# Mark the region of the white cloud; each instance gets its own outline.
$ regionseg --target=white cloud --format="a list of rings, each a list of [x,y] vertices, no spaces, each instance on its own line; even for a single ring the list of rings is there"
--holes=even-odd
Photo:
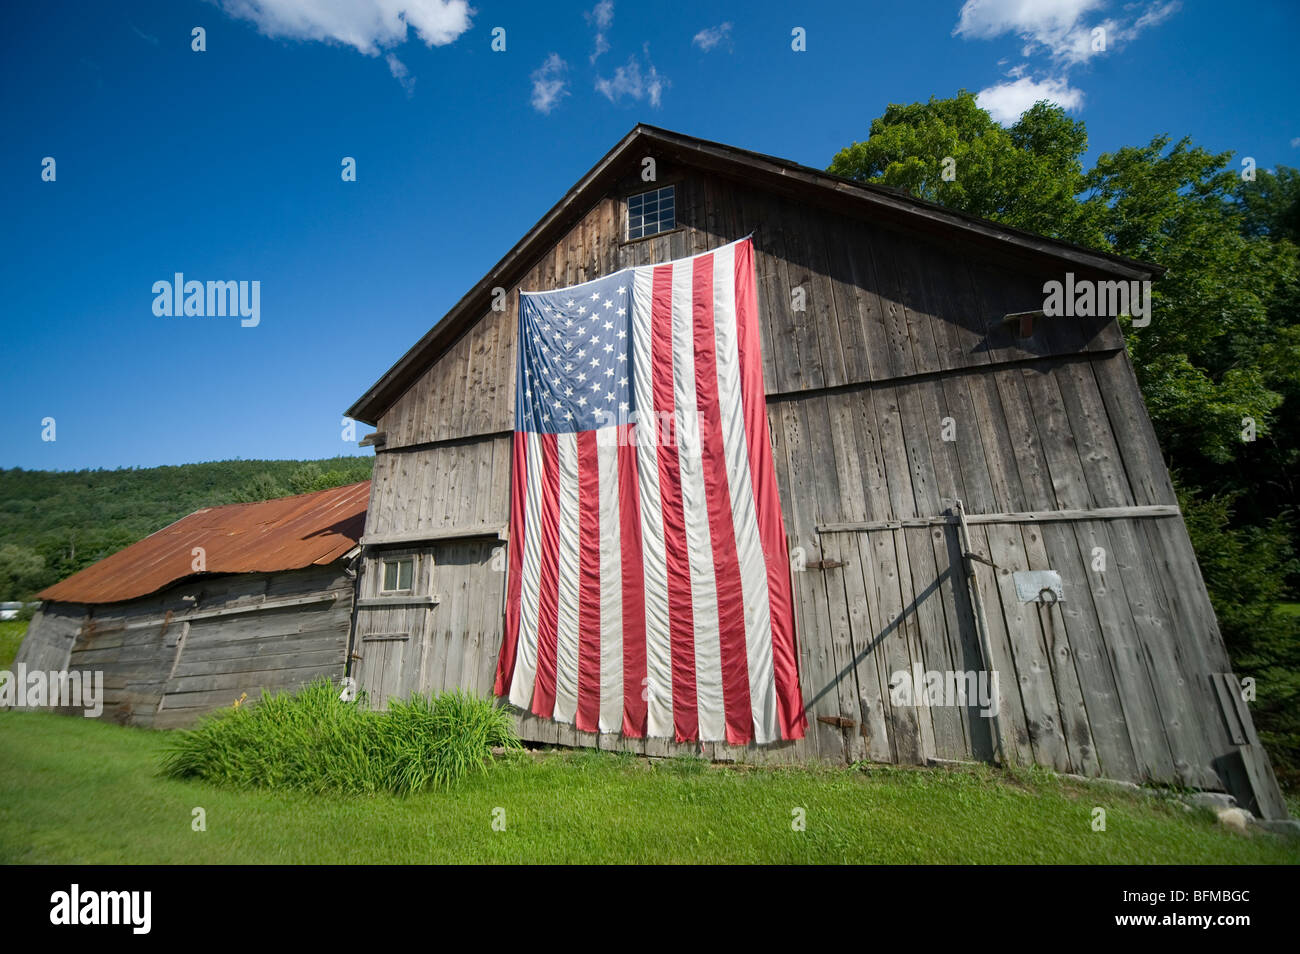
[[[469,0],[214,0],[229,16],[251,22],[266,36],[340,43],[372,56],[407,41],[409,28],[413,28],[418,38],[429,47],[451,44],[471,27]]]
[[[1292,139],[1291,138],[1290,143],[1291,147],[1295,148],[1296,147],[1300,147],[1300,137],[1296,137]]]
[[[535,109],[544,114],[549,114],[555,107],[560,99],[568,95],[567,80],[563,77],[569,66],[558,54],[553,52],[536,71],[530,75],[533,85],[532,104]]]
[[[1041,53],[1047,53],[1058,66],[1067,68],[1085,62],[1102,51],[1094,49],[1094,29],[1104,29],[1106,52],[1133,41],[1145,29],[1159,25],[1175,13],[1181,6],[1179,0],[1157,0],[1147,4],[1131,3],[1124,6],[1127,13],[1142,7],[1142,13],[1130,21],[1107,18],[1092,22],[1089,16],[1107,5],[1107,0],[965,0],[952,34],[967,39],[992,39],[1009,34],[1018,35],[1024,42],[1022,53],[1026,57]]]
[[[1012,125],[1020,118],[1021,114],[1039,100],[1048,100],[1070,111],[1077,111],[1083,106],[1084,92],[1071,86],[1064,78],[1047,78],[1037,81],[1029,77],[1022,77],[1016,80],[983,89],[976,95],[978,105],[988,111],[995,121],[1005,126]]]
[[[415,83],[415,78],[410,76],[408,68],[394,53],[388,53],[385,59],[392,75],[402,86],[406,90],[408,97],[412,95]]]
[[[600,0],[592,10],[583,14],[587,21],[595,27],[594,50],[590,58],[592,65],[604,53],[608,51],[610,47],[605,34],[613,22],[614,10],[613,0]]]
[[[718,26],[701,30],[693,38],[693,44],[697,46],[703,51],[708,52],[724,42],[729,42],[732,23],[724,22]]]
[[[964,0],[953,35],[966,39],[993,39],[1012,34],[1022,41],[1020,53],[1024,61],[1005,71],[1006,81],[981,90],[976,99],[1002,125],[1012,125],[1032,103],[1044,98],[1074,112],[1083,107],[1084,93],[1069,83],[1069,71],[1098,56],[1123,48],[1146,29],[1160,25],[1181,8],[1180,0],[1141,0],[1124,4],[1120,18],[1098,16],[1109,0]],[[1035,70],[1031,58],[1045,55],[1048,61]],[[1007,59],[999,60],[998,67],[1005,66]]]
[[[598,77],[595,84],[596,90],[604,95],[613,103],[625,96],[637,101],[646,99],[651,106],[656,108],[660,106],[663,90],[670,82],[660,75],[649,59],[647,49],[646,54],[647,69],[644,74],[635,57],[630,57],[626,65],[617,67],[612,78]]]

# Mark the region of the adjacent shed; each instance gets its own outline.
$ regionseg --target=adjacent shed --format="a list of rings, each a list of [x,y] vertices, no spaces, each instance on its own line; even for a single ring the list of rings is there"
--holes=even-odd
[[[105,695],[103,717],[136,726],[185,727],[206,711],[229,705],[246,694],[250,702],[266,690],[293,689],[321,675],[338,679],[344,675],[355,593],[355,570],[369,493],[369,481],[343,487],[257,503],[237,504],[200,510],[46,589],[16,661],[31,670],[103,671]]]
[[[491,270],[347,412],[378,429],[365,440],[378,450],[365,533],[353,661],[359,681],[374,699],[456,686],[487,694],[502,638],[518,292],[570,286],[626,267],[681,258],[754,234],[767,401],[798,610],[801,680],[811,726],[806,740],[761,750],[690,746],[708,757],[918,763],[934,760],[1003,760],[1089,775],[1231,791],[1262,815],[1286,812],[1231,668],[1118,324],[1113,317],[1043,318],[1046,281],[1141,282],[1159,278],[1161,268],[1043,238],[779,159],[639,125],[594,166]],[[999,719],[982,718],[977,706],[896,705],[889,689],[900,673],[978,671],[1000,673]],[[683,749],[672,742],[591,735],[523,713],[520,732],[529,740],[662,754]]]

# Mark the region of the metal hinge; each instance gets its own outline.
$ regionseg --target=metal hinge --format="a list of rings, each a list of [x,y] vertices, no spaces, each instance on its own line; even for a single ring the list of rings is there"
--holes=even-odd
[[[846,561],[825,560],[808,561],[804,564],[806,569],[827,569],[844,567],[848,565]]]
[[[844,729],[850,729],[856,727],[858,721],[840,716],[818,716],[816,721],[829,725]]]

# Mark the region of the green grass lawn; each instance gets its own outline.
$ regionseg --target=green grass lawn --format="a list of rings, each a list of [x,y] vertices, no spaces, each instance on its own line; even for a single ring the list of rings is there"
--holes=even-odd
[[[0,712],[0,863],[335,863],[508,862],[1041,863],[1300,863],[1300,841],[1259,833],[1238,836],[1223,829],[1204,811],[1189,812],[1174,802],[1032,772],[1010,776],[987,769],[786,769],[717,767],[693,760],[652,761],[594,752],[523,756],[495,763],[455,789],[405,797],[329,797],[226,790],[195,782],[166,780],[156,774],[166,738],[160,733],[45,713]],[[1107,810],[1106,832],[1092,831],[1091,812],[1097,805]],[[207,831],[192,831],[192,809],[205,808]],[[793,811],[802,808],[807,830],[792,831]],[[505,831],[492,829],[496,809],[504,810]]]
[[[26,633],[29,623],[25,620],[6,620],[0,622],[0,669],[10,669],[15,658],[19,647]]]

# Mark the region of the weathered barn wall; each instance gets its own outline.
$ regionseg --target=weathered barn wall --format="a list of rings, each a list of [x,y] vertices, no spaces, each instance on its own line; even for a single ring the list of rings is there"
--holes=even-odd
[[[795,574],[802,686],[811,724],[805,741],[746,752],[720,745],[689,748],[720,758],[922,761],[927,758],[990,758],[991,722],[969,709],[892,707],[888,687],[891,673],[909,668],[983,670],[957,532],[950,522],[877,526],[943,515],[960,497],[970,515],[1011,515],[971,526],[972,548],[986,561],[975,573],[987,613],[994,667],[1001,675],[1003,725],[1009,757],[1080,773],[1223,788],[1242,750],[1214,680],[1230,669],[1166,471],[1117,327],[1111,319],[1045,319],[1023,340],[1001,316],[1042,308],[1044,280],[1063,278],[1064,265],[944,243],[845,217],[834,208],[760,191],[742,181],[659,163],[659,185],[677,184],[677,230],[650,239],[622,241],[621,197],[647,187],[634,174],[597,204],[510,289],[505,312],[487,312],[392,405],[377,423],[386,440],[376,461],[366,542],[396,539],[431,558],[427,594],[464,586],[473,624],[451,621],[451,600],[420,608],[421,620],[376,618],[370,631],[408,633],[403,646],[361,663],[362,679],[380,691],[453,685],[451,655],[463,655],[461,684],[487,688],[501,639],[503,573],[492,564],[492,541],[420,543],[420,537],[506,526],[518,291],[569,286],[624,267],[684,257],[754,233],[770,422],[787,534],[815,566]],[[537,741],[624,748],[655,754],[680,750],[671,743],[594,737],[524,715],[520,731]],[[1015,570],[1059,570],[1067,596],[1058,606],[1019,602],[1010,578]],[[1030,520],[1017,514],[1163,505],[1166,515]],[[363,598],[383,552],[371,547]],[[807,311],[792,307],[795,287],[804,289]],[[437,553],[457,545],[468,548],[450,561]],[[449,635],[464,624],[468,640]]]
[[[78,604],[49,602],[42,604],[33,616],[15,659],[15,665],[24,664],[29,670],[58,671],[66,669],[70,653],[87,615],[87,608]]]
[[[104,673],[104,719],[135,725],[168,728],[189,725],[203,712],[230,705],[245,692],[251,702],[265,690],[293,689],[319,676],[342,677],[345,666],[355,584],[341,563],[268,574],[229,574],[183,581],[148,598],[90,607],[65,603],[47,603],[33,623],[17,657],[31,669],[100,672]]]

